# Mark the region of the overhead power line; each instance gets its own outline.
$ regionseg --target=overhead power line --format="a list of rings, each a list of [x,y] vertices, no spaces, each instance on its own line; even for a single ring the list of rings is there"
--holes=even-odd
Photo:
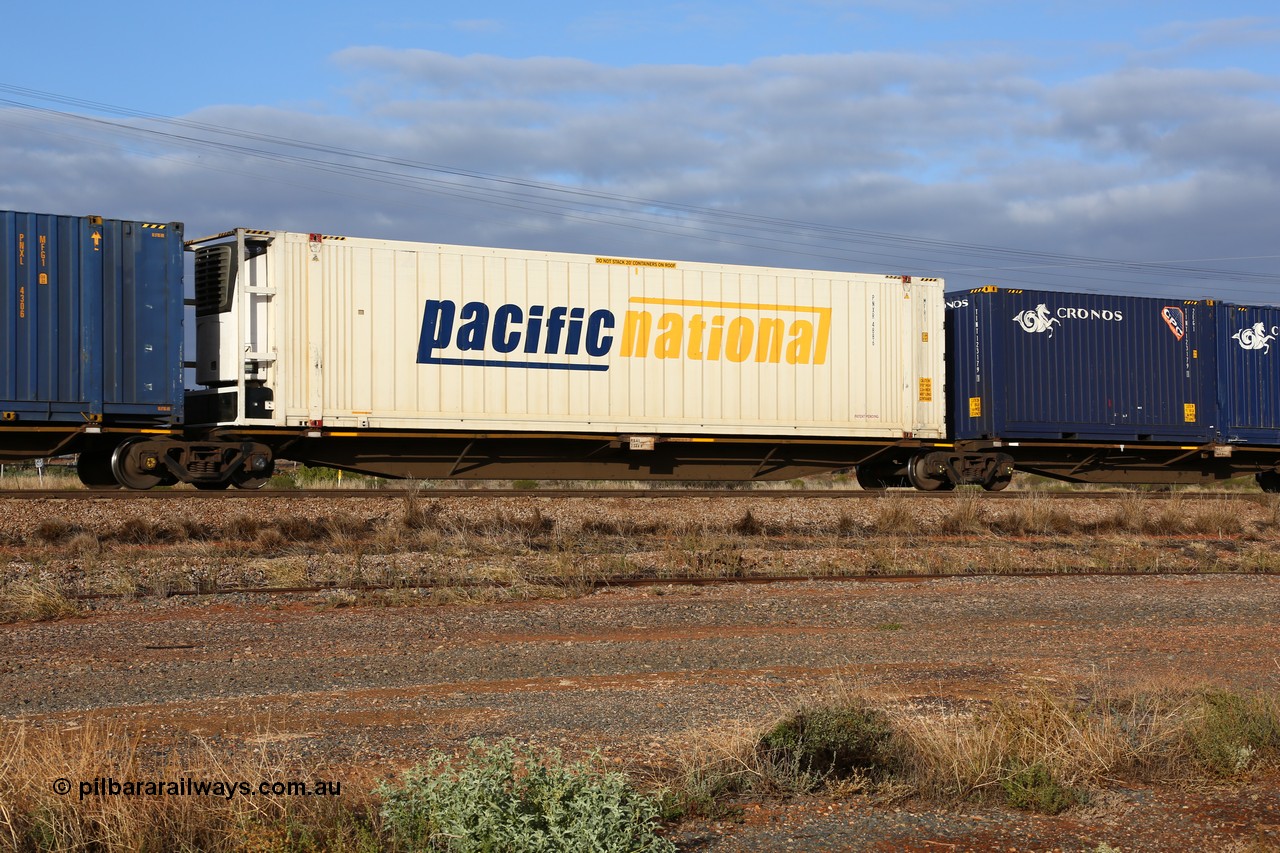
[[[121,136],[176,148],[203,150],[421,192],[611,226],[763,248],[825,260],[899,263],[906,272],[942,276],[954,274],[998,276],[1001,283],[1041,286],[1069,283],[1076,289],[1097,289],[1081,282],[1147,284],[1158,281],[1166,286],[1195,287],[1191,282],[1230,282],[1245,290],[1274,293],[1280,274],[1202,267],[1203,260],[1167,261],[1129,261],[929,238],[741,212],[488,173],[255,131],[160,115],[95,101],[0,83],[0,104],[58,122],[89,126]],[[1278,256],[1223,258],[1208,261],[1261,260]],[[72,112],[40,104],[56,104],[80,112]]]

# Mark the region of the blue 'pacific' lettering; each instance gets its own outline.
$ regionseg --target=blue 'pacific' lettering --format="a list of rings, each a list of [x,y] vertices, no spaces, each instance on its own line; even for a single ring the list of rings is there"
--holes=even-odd
[[[525,355],[576,356],[583,350],[591,357],[603,357],[611,351],[614,341],[615,315],[607,309],[597,309],[589,314],[581,307],[533,305],[526,310],[515,304],[504,304],[492,310],[484,302],[474,301],[463,304],[460,310],[452,300],[427,300],[424,309],[417,361],[422,364],[471,365],[526,369],[607,370],[609,365],[560,361],[515,361],[469,357],[446,358],[437,353],[453,348],[463,353],[481,353],[488,350],[505,355],[521,350]]]

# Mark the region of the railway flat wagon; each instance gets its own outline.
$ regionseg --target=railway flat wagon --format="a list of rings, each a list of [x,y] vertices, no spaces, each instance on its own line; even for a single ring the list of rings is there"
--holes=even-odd
[[[189,420],[219,438],[266,442],[282,457],[388,476],[595,478],[778,479],[865,463],[892,465],[892,457],[944,441],[942,281],[932,279],[495,249],[240,229],[190,243],[196,255],[197,382],[206,388],[189,396]]]
[[[86,216],[68,216],[2,211],[0,215],[0,458],[21,459],[85,450],[88,465],[109,466],[109,449],[125,435],[167,433],[180,427],[183,416],[183,236],[181,223],[151,223]]]

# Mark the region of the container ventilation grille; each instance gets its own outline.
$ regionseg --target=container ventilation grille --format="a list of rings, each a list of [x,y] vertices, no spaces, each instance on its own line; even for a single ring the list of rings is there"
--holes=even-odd
[[[230,244],[198,248],[195,258],[195,285],[196,315],[202,316],[230,311],[232,301],[231,272],[233,248]]]

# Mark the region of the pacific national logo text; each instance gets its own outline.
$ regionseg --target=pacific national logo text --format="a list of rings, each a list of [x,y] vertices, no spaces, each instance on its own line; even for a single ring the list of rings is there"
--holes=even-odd
[[[494,307],[477,300],[460,305],[450,300],[426,300],[417,359],[420,364],[463,365],[510,368],[603,371],[610,368],[606,360],[616,348],[618,357],[689,360],[823,365],[829,358],[831,309],[825,307],[632,297],[619,325],[615,313],[607,308],[505,304]]]

